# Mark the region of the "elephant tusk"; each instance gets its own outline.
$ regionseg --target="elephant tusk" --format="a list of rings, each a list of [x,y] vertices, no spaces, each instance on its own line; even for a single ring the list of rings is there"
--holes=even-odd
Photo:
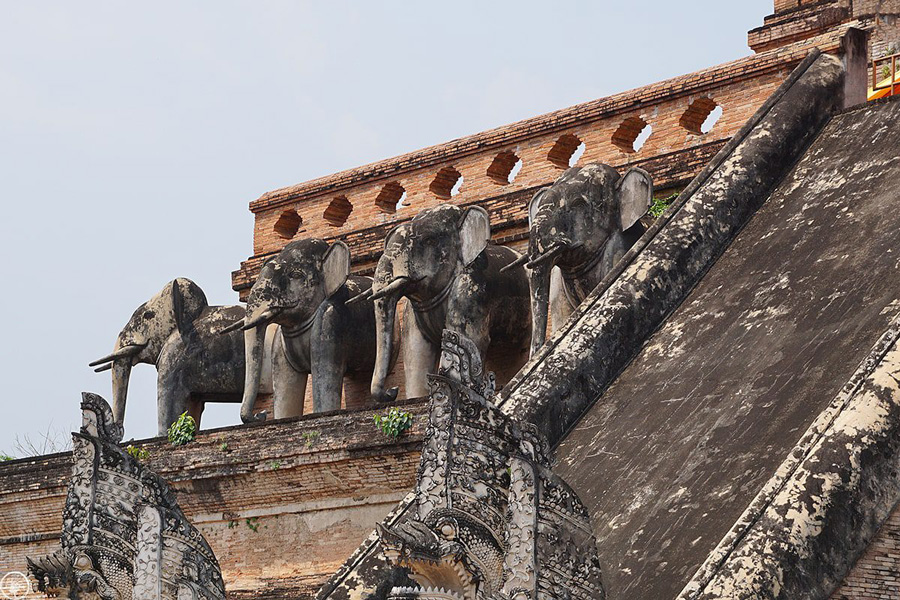
[[[525,254],[516,259],[516,260],[501,268],[499,272],[504,273],[508,271],[518,267],[529,262],[530,258],[527,254]]]
[[[109,370],[111,370],[113,366],[113,362],[110,362],[105,364],[94,369],[94,371],[98,373],[103,372]]]
[[[393,294],[397,292],[413,280],[408,277],[402,276],[396,279],[378,291],[372,293],[371,298],[374,301]]]
[[[555,257],[565,249],[566,249],[567,245],[563,243],[557,243],[549,249],[526,264],[526,268],[533,269],[543,263]]]
[[[371,288],[370,288],[354,296],[346,301],[344,305],[350,305],[357,302],[361,301],[367,298],[372,296],[373,293]]]
[[[245,318],[240,328],[240,329],[245,331],[256,327],[261,324],[271,321],[281,310],[280,308],[270,308],[252,319],[248,320]]]
[[[123,347],[107,356],[89,363],[89,367],[95,367],[104,363],[108,363],[116,360],[120,358],[124,358],[133,356],[139,353],[147,344],[133,344]]]
[[[526,264],[527,269],[531,269],[557,256],[564,251],[573,251],[579,249],[584,245],[582,241],[574,244],[563,242],[559,242],[555,244],[548,250]]]
[[[242,328],[246,319],[239,319],[239,320],[226,327],[219,331],[219,335],[224,335],[238,330]]]

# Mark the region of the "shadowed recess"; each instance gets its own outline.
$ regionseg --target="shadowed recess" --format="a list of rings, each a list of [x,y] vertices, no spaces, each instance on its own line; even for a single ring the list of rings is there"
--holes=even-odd
[[[273,229],[278,236],[284,239],[292,239],[298,231],[303,220],[295,210],[285,210],[279,217],[274,225]]]
[[[571,161],[572,157],[583,143],[575,134],[565,134],[559,138],[549,152],[547,157],[550,162],[559,168],[566,169],[573,165]]]
[[[454,190],[458,191],[457,183],[462,179],[461,173],[452,166],[448,166],[441,169],[436,175],[429,188],[432,193],[439,198],[444,199],[450,199],[454,194]]]
[[[341,195],[334,198],[324,212],[323,217],[329,224],[335,227],[339,227],[345,224],[353,209],[353,205],[345,195]]]

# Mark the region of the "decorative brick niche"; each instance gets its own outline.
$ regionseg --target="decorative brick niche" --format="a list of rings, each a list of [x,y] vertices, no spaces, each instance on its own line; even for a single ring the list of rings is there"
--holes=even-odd
[[[634,153],[640,150],[652,132],[652,127],[643,119],[639,117],[629,117],[623,121],[614,133],[612,137],[612,143],[622,151],[628,153]]]
[[[275,223],[273,229],[276,234],[283,239],[289,240],[293,238],[298,232],[303,220],[295,210],[284,210]]]
[[[376,205],[383,213],[392,214],[402,207],[402,202],[406,196],[406,191],[402,185],[397,182],[391,182],[384,185],[375,200]]]
[[[341,195],[334,198],[325,210],[323,214],[323,219],[332,226],[337,227],[343,226],[346,222],[353,209],[353,205],[345,195]]]
[[[550,162],[561,169],[567,169],[575,164],[584,151],[585,145],[580,138],[573,134],[566,134],[558,138],[547,157]]]
[[[702,97],[694,100],[689,106],[679,120],[679,124],[692,134],[701,135],[710,131],[712,127],[721,115],[721,109],[716,111],[718,105],[712,98]],[[713,114],[715,110],[717,114]]]
[[[522,161],[513,151],[505,151],[500,153],[496,156],[487,170],[487,175],[491,180],[500,185],[505,185],[512,183],[522,166]]]
[[[463,178],[462,174],[452,166],[448,166],[441,169],[437,174],[429,187],[430,191],[436,196],[441,199],[449,199],[459,193]]]

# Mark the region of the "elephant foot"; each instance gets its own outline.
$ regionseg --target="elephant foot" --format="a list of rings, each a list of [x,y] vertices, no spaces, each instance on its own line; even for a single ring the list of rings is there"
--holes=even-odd
[[[262,411],[251,416],[241,415],[242,422],[246,424],[265,421],[267,418],[267,411]]]
[[[399,387],[393,387],[372,398],[377,402],[382,403],[387,403],[394,402],[398,395]]]

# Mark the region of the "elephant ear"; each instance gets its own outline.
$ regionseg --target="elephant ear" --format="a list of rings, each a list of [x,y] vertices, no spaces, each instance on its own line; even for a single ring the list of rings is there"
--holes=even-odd
[[[623,231],[634,225],[648,210],[652,201],[653,189],[652,179],[647,172],[639,168],[632,168],[617,182],[617,189],[619,205],[621,230]]]
[[[177,329],[182,334],[186,333],[208,304],[205,294],[194,281],[184,278],[177,278],[170,283],[172,311]]]
[[[528,205],[528,216],[529,228],[534,223],[538,210],[539,210],[541,201],[544,195],[549,189],[549,187],[544,187],[537,191],[532,197]]]
[[[462,263],[466,266],[470,264],[484,251],[490,238],[490,223],[487,211],[480,207],[475,206],[467,208],[461,220],[459,228],[461,256]]]
[[[326,297],[330,297],[336,293],[346,282],[350,272],[350,251],[346,244],[340,241],[336,241],[330,247],[326,253],[323,262],[323,271],[324,285]]]

